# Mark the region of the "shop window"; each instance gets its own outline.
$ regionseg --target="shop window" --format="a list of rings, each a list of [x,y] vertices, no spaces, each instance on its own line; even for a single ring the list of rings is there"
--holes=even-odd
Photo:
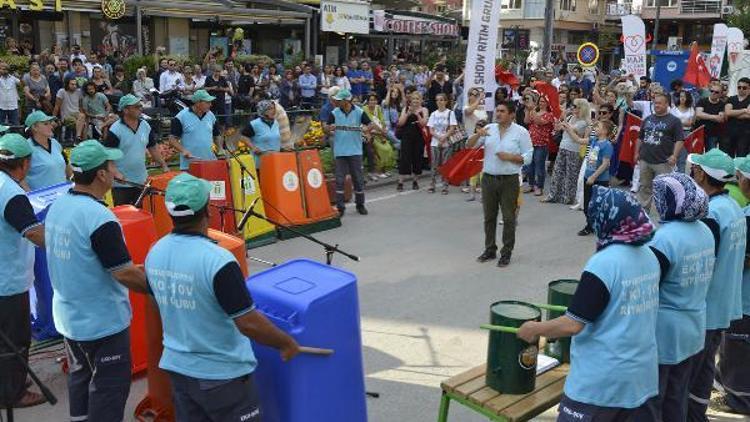
[[[661,6],[664,7],[673,7],[677,6],[678,0],[647,0],[647,7],[656,7],[656,1],[658,1]]]
[[[576,9],[576,0],[560,0],[560,10],[567,11],[573,11],[573,13]]]
[[[522,7],[522,0],[501,0],[501,9],[521,9]]]

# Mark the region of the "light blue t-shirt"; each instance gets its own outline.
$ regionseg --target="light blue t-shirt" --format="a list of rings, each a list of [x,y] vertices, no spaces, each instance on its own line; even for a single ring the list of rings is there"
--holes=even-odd
[[[91,235],[101,226],[110,222],[118,222],[116,216],[102,203],[88,195],[71,192],[58,198],[50,207],[45,222],[45,242],[49,274],[54,293],[53,298],[53,315],[57,331],[67,338],[78,341],[88,341],[95,340],[118,333],[129,327],[131,318],[131,311],[127,288],[114,279],[111,273],[123,267],[105,269],[92,247]]]
[[[271,151],[275,152],[279,152],[281,148],[281,140],[279,124],[275,119],[271,125],[269,125],[259,117],[250,122],[250,126],[252,127],[254,134],[252,138],[253,145],[260,149],[263,152],[267,152]],[[261,164],[261,159],[259,155],[254,154],[254,160],[257,168],[260,168]]]
[[[175,117],[182,123],[182,134],[180,138],[183,147],[193,155],[195,160],[214,160],[216,158],[212,150],[214,127],[216,120],[215,115],[209,110],[201,119],[189,108],[181,110]],[[189,170],[189,160],[180,155],[180,170]]]
[[[166,236],[154,245],[146,258],[145,267],[150,287],[158,304],[163,326],[163,341],[164,349],[160,363],[160,368],[194,378],[220,380],[235,378],[253,372],[257,364],[251,345],[251,341],[237,329],[233,319],[252,311],[254,307],[246,309],[235,315],[228,316],[216,298],[213,285],[216,273],[229,263],[236,261],[233,255],[206,237],[173,233]]]
[[[354,156],[363,155],[363,145],[361,125],[362,125],[362,117],[364,113],[362,109],[356,106],[352,106],[352,108],[348,114],[344,112],[339,108],[334,109],[332,113],[336,129],[334,135],[334,143],[333,148],[335,157]]]
[[[565,395],[573,400],[591,405],[632,409],[637,407],[658,394],[658,373],[656,331],[660,270],[656,255],[646,246],[632,246],[620,244],[613,244],[599,251],[589,259],[584,270],[598,277],[609,291],[610,299],[602,314],[592,323],[587,323],[581,332],[572,338],[571,353],[571,368],[564,387]]]
[[[63,183],[67,181],[66,170],[66,163],[63,154],[63,149],[59,142],[54,139],[49,140],[50,147],[49,151],[34,141],[33,139],[29,138],[29,142],[32,147],[31,167],[25,178],[25,180],[31,190],[37,190],[58,184]]]
[[[656,233],[649,245],[663,254],[669,261],[671,265],[660,286],[660,299],[657,323],[657,339],[659,355],[659,364],[675,365],[703,350],[705,337],[706,295],[713,273],[715,258],[715,241],[710,229],[702,222],[671,221],[663,223]]]
[[[145,158],[146,150],[149,146],[151,131],[151,126],[146,122],[141,120],[136,131],[134,131],[125,123],[121,120],[117,120],[110,128],[110,132],[118,137],[120,143],[115,147],[123,151],[123,157],[115,162],[117,168],[122,174],[126,180],[137,183],[142,184],[146,182],[148,175],[146,167]],[[125,185],[115,183],[116,187],[128,187]]]
[[[728,328],[731,321],[742,318],[742,276],[743,272],[746,246],[746,224],[745,215],[734,200],[727,193],[711,196],[709,204],[709,216],[718,222],[720,230],[720,239],[719,250],[712,279],[709,286],[706,299],[707,304],[706,329],[711,330]]]
[[[750,315],[750,267],[745,267],[743,271],[742,296],[743,311],[743,315]],[[744,213],[746,217],[746,224],[747,222],[747,218],[750,217],[750,206],[744,208]],[[750,228],[747,229],[750,230]]]
[[[20,233],[4,219],[6,207],[11,199],[19,195],[25,198],[25,192],[16,181],[4,172],[0,170],[0,263],[0,296],[10,296],[20,294],[29,290],[34,278],[34,245],[23,236],[28,230],[39,225],[38,223],[26,228],[24,232]]]
[[[610,141],[606,139],[599,139],[592,137],[589,143],[589,152],[585,159],[586,170],[585,171],[585,177],[587,178],[594,174],[598,168],[602,165],[604,159],[612,159],[613,151],[613,147]],[[596,182],[604,182],[610,180],[610,172],[606,170],[596,178]]]

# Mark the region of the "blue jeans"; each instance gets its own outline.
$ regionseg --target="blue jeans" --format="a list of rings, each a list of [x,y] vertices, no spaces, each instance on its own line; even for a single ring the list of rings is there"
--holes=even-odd
[[[19,109],[13,110],[0,110],[0,124],[4,124],[6,123],[11,126],[20,126],[19,115]]]
[[[533,151],[532,162],[528,165],[524,167],[524,171],[527,176],[527,181],[529,186],[543,189],[544,187],[546,172],[545,166],[548,153],[548,148],[545,146],[534,146]]]

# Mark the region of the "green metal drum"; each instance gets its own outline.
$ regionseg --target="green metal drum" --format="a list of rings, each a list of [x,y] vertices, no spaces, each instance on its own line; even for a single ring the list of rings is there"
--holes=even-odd
[[[572,299],[580,281],[571,279],[563,279],[550,282],[548,286],[548,303],[554,305],[558,305],[567,307],[571,305]],[[545,349],[545,354],[558,360],[563,363],[570,363],[570,349],[571,339],[567,337],[559,339],[549,340]],[[547,310],[549,320],[556,318],[564,314],[563,312]]]
[[[532,344],[523,341],[514,334],[494,331],[490,331],[489,338],[486,383],[492,388],[504,394],[522,394],[534,391],[535,385],[538,347],[538,343]],[[516,301],[500,301],[491,305],[491,324],[512,327],[520,327],[525,321],[541,321],[541,309],[527,303]]]

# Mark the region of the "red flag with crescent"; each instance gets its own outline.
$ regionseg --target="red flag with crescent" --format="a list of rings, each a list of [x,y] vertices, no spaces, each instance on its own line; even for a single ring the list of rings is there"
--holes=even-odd
[[[700,127],[694,130],[685,136],[684,142],[684,146],[689,153],[693,153],[700,154],[704,153],[705,149],[705,129],[702,124]]]
[[[683,77],[683,81],[687,82],[699,88],[703,88],[709,84],[711,79],[711,75],[703,57],[699,52],[697,42],[692,42],[691,51],[685,73]]]
[[[452,155],[443,165],[438,168],[439,172],[449,184],[456,186],[481,172],[483,167],[484,152],[484,148],[468,148],[459,151]]]
[[[620,161],[635,165],[635,148],[641,128],[642,119],[631,113],[626,113],[625,131],[622,139],[622,143],[619,156]]]
[[[562,113],[559,102],[559,94],[556,88],[550,84],[546,82],[542,81],[538,81],[534,83],[533,87],[541,96],[545,96],[548,102],[551,111],[557,120],[559,119]]]

